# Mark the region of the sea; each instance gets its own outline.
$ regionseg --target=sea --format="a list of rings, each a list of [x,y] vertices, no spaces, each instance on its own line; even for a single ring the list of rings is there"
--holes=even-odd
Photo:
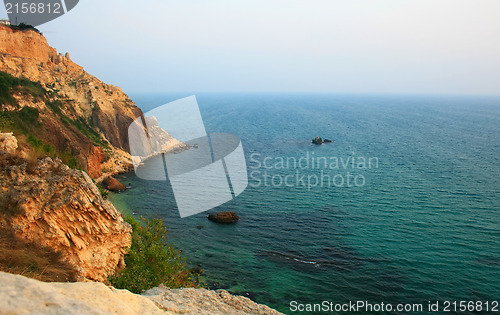
[[[225,289],[276,309],[286,314],[343,313],[339,306],[350,303],[370,304],[382,313],[407,313],[394,309],[398,305],[422,305],[423,312],[436,303],[442,312],[447,304],[453,314],[461,301],[487,303],[491,309],[500,299],[500,96],[414,95],[282,94],[231,94],[201,93],[196,96],[207,133],[230,133],[240,137],[247,163],[248,187],[234,199],[208,211],[184,218],[180,217],[169,181],[151,181],[139,179],[134,173],[119,175],[118,179],[130,187],[124,193],[111,193],[110,199],[123,214],[163,219],[168,229],[167,242],[183,252],[189,266],[201,266],[206,287]],[[191,94],[132,94],[131,97],[144,112]],[[207,221],[207,214],[233,210],[241,218],[237,223],[224,225]],[[320,145],[313,144],[311,139],[317,136],[333,141]],[[328,309],[306,309],[313,304],[330,305]],[[393,309],[380,309],[381,303],[390,304]],[[473,313],[479,310],[472,308],[464,311]]]

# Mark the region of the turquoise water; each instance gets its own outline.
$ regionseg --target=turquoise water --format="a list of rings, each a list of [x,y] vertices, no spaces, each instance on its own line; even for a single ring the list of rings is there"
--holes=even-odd
[[[138,216],[163,218],[169,229],[168,240],[182,251],[192,265],[201,265],[209,285],[228,289],[290,314],[289,302],[294,300],[300,303],[319,303],[325,300],[340,303],[363,300],[373,303],[425,303],[437,300],[500,300],[500,98],[474,97],[306,95],[208,95],[196,95],[207,131],[233,133],[240,136],[247,158],[250,185],[239,197],[211,211],[236,211],[242,219],[235,225],[218,225],[208,221],[205,213],[186,218],[179,218],[169,182],[142,181],[130,173],[118,178],[132,187],[124,193],[111,195],[111,200],[125,213],[136,212]],[[186,95],[134,95],[133,99],[145,111]],[[296,179],[297,174],[311,178],[310,184],[327,175],[337,180],[312,187]],[[279,159],[298,160],[309,156],[309,164],[282,166]],[[309,140],[317,135],[333,139],[333,143],[316,146]],[[355,162],[337,167],[331,167],[334,160]],[[312,167],[310,159],[327,158],[327,166],[321,161]],[[347,173],[358,182],[346,185]],[[289,174],[289,186],[279,183]],[[362,167],[363,158],[373,163]],[[266,175],[269,185],[263,184]]]

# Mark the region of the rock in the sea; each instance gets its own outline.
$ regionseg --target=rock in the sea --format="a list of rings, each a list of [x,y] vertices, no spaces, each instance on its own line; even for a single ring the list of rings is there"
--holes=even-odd
[[[312,138],[312,143],[319,145],[323,143],[323,141],[321,137],[317,136],[313,139]]]
[[[208,219],[214,222],[219,223],[234,223],[239,220],[239,216],[234,212],[232,211],[228,211],[226,212],[220,212],[216,214],[210,214],[208,215]]]
[[[324,143],[330,143],[333,141],[329,139],[325,138],[325,139],[320,138],[322,137],[316,136],[313,140],[312,138],[312,143],[319,145],[323,144]]]
[[[102,182],[105,188],[111,191],[118,192],[124,191],[126,190],[126,186],[124,184],[120,182],[116,179],[110,176]]]

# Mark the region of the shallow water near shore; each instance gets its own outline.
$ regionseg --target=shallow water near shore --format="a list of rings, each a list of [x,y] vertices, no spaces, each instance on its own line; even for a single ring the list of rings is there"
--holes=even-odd
[[[377,303],[424,303],[437,300],[499,300],[500,293],[500,98],[479,97],[421,96],[278,95],[204,94],[196,96],[208,132],[234,133],[241,138],[247,160],[249,187],[235,199],[210,211],[236,211],[241,221],[231,225],[219,225],[207,220],[207,212],[180,219],[169,182],[140,180],[133,173],[116,176],[119,180],[131,188],[123,193],[110,195],[111,200],[123,214],[163,218],[169,230],[168,241],[181,250],[192,265],[201,265],[208,284],[241,294],[289,314],[289,302],[320,303],[325,300],[340,303],[361,300]],[[145,111],[187,95],[132,95],[132,99]],[[327,137],[335,142],[316,146],[310,142],[314,136]]]

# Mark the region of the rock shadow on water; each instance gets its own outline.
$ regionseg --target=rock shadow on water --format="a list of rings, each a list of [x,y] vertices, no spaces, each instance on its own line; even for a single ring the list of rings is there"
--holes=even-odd
[[[331,205],[318,208],[306,213],[290,213],[283,220],[281,224],[282,228],[288,232],[277,235],[276,241],[281,246],[259,251],[255,254],[259,258],[268,260],[278,264],[284,264],[289,266],[294,269],[303,269],[317,271],[335,269],[351,271],[362,266],[366,259],[360,256],[355,249],[345,244],[344,237],[350,234],[351,225],[350,218],[351,214],[340,207]],[[320,237],[316,240],[306,236],[304,231],[311,231],[309,233],[317,233]],[[299,245],[297,242],[298,238],[304,240]]]
[[[405,276],[405,271],[398,267],[394,260],[381,254],[369,255],[364,255],[357,249],[347,244],[346,237],[350,235],[352,230],[359,224],[357,215],[336,206],[330,206],[317,209],[306,214],[300,213],[294,213],[285,219],[287,233],[283,233],[278,237],[281,241],[279,246],[260,251],[255,254],[258,260],[265,260],[274,264],[281,268],[285,268],[307,274],[320,274],[325,281],[333,280],[337,275],[342,274],[358,283],[357,290],[377,300],[396,296],[403,291],[408,280]],[[295,242],[298,234],[304,231],[313,231],[327,237],[315,240],[310,238],[299,243]],[[321,231],[329,231],[327,235]],[[323,284],[328,287],[328,282]]]
[[[298,253],[282,251],[264,250],[257,253],[257,257],[266,259],[277,264],[281,264],[300,271],[317,272],[333,269],[349,272],[360,267],[362,263],[361,259],[351,254],[344,255],[343,251],[336,252],[335,255],[310,255],[310,256]]]
[[[489,256],[483,255],[485,256],[481,256],[474,260],[475,265],[476,264],[485,266],[490,267],[500,267],[500,257],[498,257],[487,255]]]

